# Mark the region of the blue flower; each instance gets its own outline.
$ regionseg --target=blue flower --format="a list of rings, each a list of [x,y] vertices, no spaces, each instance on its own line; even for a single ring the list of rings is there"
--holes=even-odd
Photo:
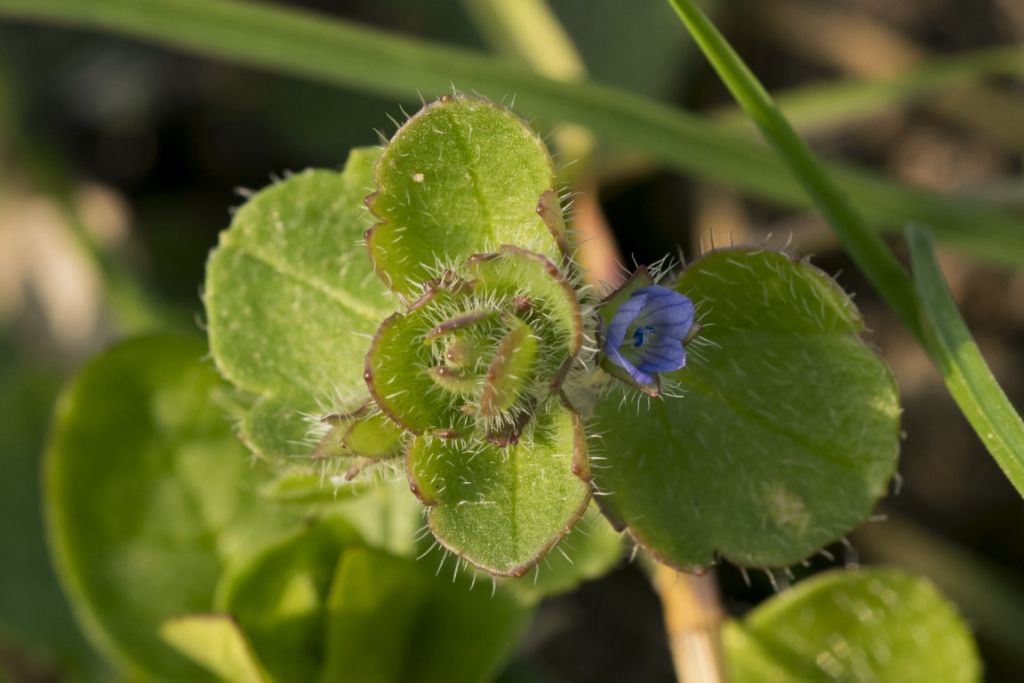
[[[685,366],[685,352],[683,341],[694,324],[694,304],[688,297],[665,287],[652,285],[638,288],[615,311],[605,333],[602,352],[611,362],[625,370],[638,385],[653,385],[656,381],[654,373],[678,370]]]

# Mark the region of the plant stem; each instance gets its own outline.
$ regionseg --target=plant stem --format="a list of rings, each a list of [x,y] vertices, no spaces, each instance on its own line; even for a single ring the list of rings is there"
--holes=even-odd
[[[654,563],[653,584],[662,604],[669,644],[677,679],[681,683],[726,683],[727,679],[720,636],[720,628],[723,617],[716,582],[712,571],[700,576],[680,572],[660,563]]]

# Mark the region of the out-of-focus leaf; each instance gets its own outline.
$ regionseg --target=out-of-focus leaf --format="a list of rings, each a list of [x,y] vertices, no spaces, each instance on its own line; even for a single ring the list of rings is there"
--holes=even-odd
[[[487,681],[509,654],[531,610],[531,602],[502,586],[494,590],[489,583],[473,588],[467,576],[439,576],[434,561],[396,556],[383,550],[367,548],[351,527],[338,516],[328,516],[284,539],[272,543],[227,573],[218,589],[216,609],[238,621],[239,637],[245,638],[273,681],[337,681],[384,682]],[[191,653],[215,670],[228,664],[216,653],[192,643]],[[240,643],[232,641],[232,652],[236,654]]]
[[[758,607],[741,622],[732,622],[725,628],[724,639],[731,681],[735,683],[836,683],[976,683],[982,679],[977,652],[969,631],[954,608],[928,581],[894,570],[869,569],[850,572],[834,571],[809,579]]]
[[[539,76],[525,69],[469,51],[403,37],[323,16],[262,3],[242,3],[219,0],[136,0],[129,6],[118,0],[0,0],[0,11],[7,16],[64,23],[119,32],[204,55],[301,77],[417,100],[450,92],[453,86],[498,100],[515,95],[517,110],[548,122],[569,121],[587,126],[603,141],[638,151],[682,171],[727,184],[760,197],[787,205],[808,206],[811,202],[801,186],[767,148],[675,108],[619,90],[590,83],[567,83]],[[1024,261],[1023,219],[993,203],[912,188],[849,166],[829,164],[826,170],[837,179],[873,226],[892,229],[914,221],[931,225],[942,240],[987,258],[1020,266]],[[1024,60],[1017,60],[1016,74],[1024,70]]]
[[[347,551],[340,562],[328,605],[326,662],[321,681],[353,680],[363,683],[443,683],[454,681],[472,683],[492,680],[500,665],[508,658],[531,610],[513,594],[501,588],[492,596],[489,584],[471,588],[464,576],[453,582],[449,576],[438,576],[434,564],[400,559],[371,549],[360,548]]]
[[[336,564],[344,549],[358,541],[358,535],[338,518],[317,522],[267,547],[243,564],[238,565],[225,575],[217,589],[216,611],[232,615],[275,681],[315,681],[319,670],[323,653],[323,624],[326,603]]]
[[[202,665],[228,683],[272,683],[235,621],[228,616],[217,614],[207,614],[175,618],[163,623],[161,630],[162,637],[179,651]]]
[[[283,514],[275,506],[256,501],[264,477],[236,438],[213,394],[224,385],[203,358],[206,349],[198,339],[177,334],[138,338],[119,345],[88,363],[65,391],[59,403],[47,459],[45,483],[49,535],[61,582],[72,600],[78,618],[95,644],[125,670],[160,680],[202,680],[201,671],[162,642],[157,629],[167,618],[210,610],[217,579],[224,565],[255,540],[274,533],[298,515]]]

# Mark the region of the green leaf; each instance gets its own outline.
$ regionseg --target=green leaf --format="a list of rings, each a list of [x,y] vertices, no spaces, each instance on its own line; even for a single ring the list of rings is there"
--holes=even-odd
[[[275,396],[258,398],[248,411],[243,413],[238,424],[238,436],[254,453],[264,459],[272,461],[299,461],[309,458],[315,447],[316,439],[312,436],[316,422],[311,416],[296,409],[292,399]]]
[[[794,131],[761,84],[692,0],[669,0],[675,10],[737,100],[821,210],[843,242],[855,262],[912,333],[922,342],[943,374],[947,387],[975,430],[1016,488],[1024,494],[1024,426],[984,363],[945,288],[925,237],[913,228],[908,239],[916,245],[915,278],[913,282],[879,237],[869,230],[860,213],[865,210],[851,201],[846,190],[835,183],[805,142]]]
[[[583,343],[583,322],[577,292],[568,275],[552,261],[542,255],[525,250],[518,245],[505,245],[496,254],[482,254],[471,260],[469,271],[480,280],[478,286],[483,295],[492,295],[506,299],[520,298],[525,310],[523,315],[529,318],[536,332],[544,334],[545,345],[561,359],[577,356]]]
[[[307,513],[314,512],[319,515],[341,517],[355,530],[364,543],[402,557],[415,557],[423,548],[417,548],[416,540],[423,525],[423,506],[410,491],[406,478],[399,473],[390,479],[382,475],[346,483],[343,476],[324,477],[323,473],[305,468],[292,468],[264,487],[261,493],[269,499],[284,504],[293,504]]]
[[[520,578],[507,580],[503,585],[520,592],[528,598],[537,599],[570,591],[583,582],[601,577],[613,568],[623,556],[623,546],[620,533],[615,530],[595,506],[591,505],[583,516],[567,535],[535,567],[533,571]]]
[[[508,658],[532,610],[503,587],[493,594],[490,584],[471,588],[465,577],[438,576],[434,563],[400,559],[367,548],[354,548],[344,553],[331,591],[326,628],[327,654],[321,681],[351,680],[366,683],[443,683],[448,681],[483,682],[492,680],[501,664]]]
[[[591,446],[602,466],[593,468],[596,489],[609,494],[598,498],[613,520],[628,526],[631,534],[661,560],[684,570],[707,567],[718,553],[743,566],[791,565],[842,536],[867,517],[894,470],[898,448],[899,408],[894,380],[880,358],[857,338],[864,325],[850,300],[825,273],[781,253],[731,249],[709,253],[684,271],[674,287],[694,300],[703,331],[688,347],[687,368],[661,377],[667,393],[683,395],[654,400],[613,392],[606,394],[596,408],[594,429],[603,436]]]
[[[189,657],[228,683],[271,683],[271,679],[262,666],[238,625],[230,616],[217,614],[205,614],[177,618],[166,621],[161,628],[162,637],[180,652]]]
[[[321,506],[325,513],[339,515],[358,532],[360,537],[367,545],[403,557],[415,557],[423,550],[417,547],[416,539],[421,536],[423,525],[423,507],[412,493],[405,477],[397,474],[394,479],[376,481],[357,496]]]
[[[140,338],[120,344],[87,364],[61,397],[47,457],[45,477],[49,535],[59,575],[90,638],[120,666],[158,680],[201,680],[199,670],[159,640],[158,627],[168,618],[211,609],[216,580],[225,564],[258,537],[270,535],[296,518],[256,499],[263,476],[235,437],[213,395],[225,386],[203,359],[206,349],[198,339],[173,334]]]
[[[446,270],[442,277],[429,281],[426,291],[405,310],[388,317],[379,327],[366,358],[365,379],[378,407],[389,417],[413,433],[453,438],[481,437],[496,441],[512,441],[539,404],[559,389],[583,342],[582,316],[575,289],[560,268],[543,255],[505,244],[496,253],[478,253],[470,256],[460,270]]]
[[[224,577],[218,591],[215,609],[230,615],[273,681],[394,681],[488,680],[497,666],[508,656],[530,612],[530,604],[504,588],[482,586],[472,591],[466,577],[438,577],[435,564],[364,547],[348,523],[337,517],[325,517],[288,537],[265,546],[245,562],[236,564]],[[192,654],[206,663],[227,665],[208,650],[192,643]],[[241,647],[235,636],[230,636],[233,653]],[[398,515],[402,510],[392,499],[390,509]],[[345,502],[355,506],[366,499],[359,497]],[[381,506],[371,504],[366,511],[381,510]]]
[[[487,370],[484,386],[480,396],[480,412],[484,417],[493,418],[510,409],[533,379],[532,370],[538,355],[538,346],[542,343],[528,325],[517,317],[508,315],[510,331],[498,342],[494,356]]]
[[[324,471],[319,468],[298,466],[287,469],[263,487],[260,492],[265,498],[276,502],[303,505],[310,505],[324,503],[335,503],[359,495],[373,487],[372,483],[365,481],[345,482],[340,474],[326,477]]]
[[[136,0],[128,6],[119,0],[0,0],[3,15],[119,32],[213,58],[414,101],[450,92],[453,86],[497,99],[515,94],[517,110],[551,124],[567,120],[587,126],[604,142],[640,151],[683,172],[736,187],[751,194],[786,205],[809,206],[809,198],[771,150],[674,107],[595,83],[568,83],[536,75],[528,69],[470,51],[409,38],[314,13],[260,3],[242,3],[223,0]],[[835,177],[873,225],[892,229],[914,221],[932,225],[942,240],[990,259],[1019,266],[1024,260],[1023,219],[993,203],[914,188],[848,166],[829,164],[826,170]],[[1020,74],[1024,68],[1019,49],[1003,53],[996,71]]]
[[[1024,496],[1024,422],[1009,401],[987,365],[958,310],[939,267],[928,230],[911,225],[906,231],[927,345],[953,397],[981,440],[1017,490]]]
[[[447,396],[441,395],[430,373],[422,370],[432,366],[432,347],[426,340],[431,329],[435,327],[438,311],[451,302],[455,296],[444,288],[430,291],[405,313],[396,313],[384,320],[378,328],[366,357],[365,368],[366,382],[378,407],[392,419],[413,433],[422,433],[432,428],[443,430],[461,430],[466,419]]]
[[[429,509],[428,524],[439,542],[458,556],[495,575],[522,576],[566,534],[584,512],[590,496],[585,450],[586,446],[579,415],[554,400],[538,413],[515,445],[504,448],[489,443],[418,437],[410,448],[408,466],[411,485]]]
[[[873,569],[850,572],[835,570],[807,580],[756,609],[741,622],[728,624],[723,634],[731,681],[735,683],[908,683],[975,683],[981,680],[980,665],[974,642],[954,606],[942,597],[928,581],[894,570]]]
[[[342,520],[335,518],[318,521],[286,538],[271,544],[242,564],[234,566],[223,578],[217,589],[216,610],[230,614],[250,641],[275,681],[314,681],[323,655],[322,626],[326,601],[336,564],[344,549],[359,540],[357,534]]]
[[[243,435],[260,454],[279,459],[312,451],[299,437],[303,415],[338,411],[365,396],[362,379],[363,357],[377,323],[395,308],[393,298],[373,275],[365,250],[358,244],[372,221],[362,202],[372,184],[372,170],[379,152],[371,149],[353,150],[343,173],[309,170],[293,176],[258,193],[238,210],[208,264],[205,299],[212,356],[224,376],[242,389],[264,398],[243,423]]]
[[[392,421],[381,413],[374,414],[358,419],[346,428],[344,433],[343,442],[347,450],[356,455],[370,459],[389,458],[398,454],[402,445],[402,438],[405,432]]]
[[[425,106],[398,130],[386,148],[376,170],[377,191],[370,203],[371,211],[382,220],[367,238],[370,252],[378,273],[390,287],[402,294],[417,295],[423,282],[439,275],[438,265],[453,267],[472,254],[495,251],[501,245],[510,244],[560,260],[558,241],[537,211],[541,196],[555,186],[554,164],[542,140],[527,124],[505,108],[486,100],[461,96],[450,96]]]

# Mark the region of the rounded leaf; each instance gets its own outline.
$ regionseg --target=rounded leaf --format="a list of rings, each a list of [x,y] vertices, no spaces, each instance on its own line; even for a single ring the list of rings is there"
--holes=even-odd
[[[519,579],[508,579],[504,585],[516,590],[531,599],[538,599],[571,591],[585,581],[596,579],[608,573],[623,557],[622,535],[612,527],[595,505],[591,505],[569,533],[528,573]]]
[[[857,337],[863,323],[848,296],[823,272],[774,251],[724,250],[708,254],[685,270],[674,287],[695,302],[702,331],[687,347],[687,368],[662,375],[663,399],[623,397],[621,391],[611,391],[596,405],[595,428],[604,437],[594,446],[606,465],[595,472],[595,486],[609,495],[598,498],[607,513],[660,559],[678,568],[697,569],[713,563],[716,552],[743,566],[781,566],[800,561],[821,547],[842,537],[867,517],[893,473],[898,449],[899,409],[894,379],[880,358]]]
[[[353,149],[343,173],[307,169],[257,193],[235,213],[230,229],[224,231],[208,262],[205,297],[211,353],[221,373],[240,388],[275,402],[248,420],[248,431],[259,437],[251,440],[258,453],[283,460],[305,446],[290,438],[307,413],[322,413],[346,407],[335,405],[338,400],[354,402],[365,395],[362,382],[362,359],[377,324],[395,308],[393,297],[373,274],[372,267],[359,243],[372,220],[361,199],[372,185],[372,170],[380,150]],[[284,453],[268,450],[282,443],[292,445]],[[271,433],[280,422],[282,437],[274,440]]]
[[[560,222],[548,224],[537,210],[543,194],[556,186],[552,159],[542,140],[525,122],[506,109],[487,100],[457,95],[430,103],[408,120],[393,136],[376,167],[377,192],[368,200],[372,213],[382,220],[368,236],[368,244],[377,272],[389,287],[410,297],[419,294],[422,284],[438,274],[438,266],[456,265],[474,253],[495,251],[502,244],[513,244],[560,262],[562,255],[558,241],[565,241]]]
[[[754,610],[741,622],[727,624],[723,634],[731,682],[737,683],[836,683],[979,683],[981,676],[977,650],[969,631],[955,609],[928,581],[896,570],[868,569],[849,572],[837,569],[806,580]]]
[[[256,502],[263,477],[237,439],[213,395],[225,386],[203,358],[207,351],[199,339],[181,335],[161,335],[124,342],[89,362],[66,390],[59,403],[45,471],[49,535],[59,575],[88,634],[117,664],[156,680],[203,680],[199,670],[161,641],[158,628],[168,618],[211,609],[217,578],[226,562],[257,538],[293,522],[299,515],[280,513],[274,506]]]
[[[492,574],[522,576],[569,531],[586,509],[590,496],[586,466],[585,443],[580,416],[556,400],[541,409],[514,446],[500,447],[491,443],[418,437],[411,447],[408,458],[409,479],[415,493],[429,506],[428,523],[438,541],[457,555]]]

